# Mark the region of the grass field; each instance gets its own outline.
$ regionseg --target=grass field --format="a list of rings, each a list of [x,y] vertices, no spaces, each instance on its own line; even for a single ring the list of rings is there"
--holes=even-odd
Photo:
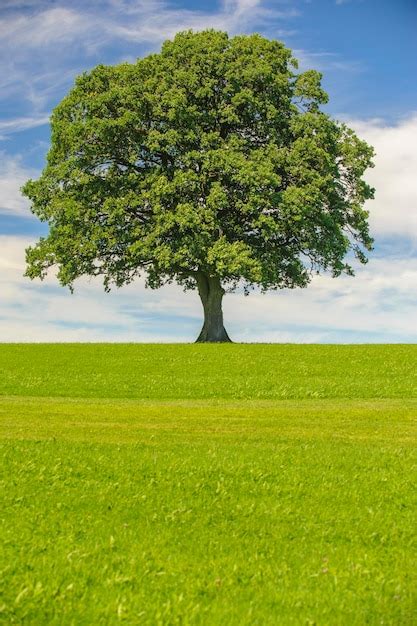
[[[131,624],[162,625],[347,625],[417,625],[417,346],[164,345],[5,345],[0,346],[1,532],[0,621],[6,624],[60,625]]]

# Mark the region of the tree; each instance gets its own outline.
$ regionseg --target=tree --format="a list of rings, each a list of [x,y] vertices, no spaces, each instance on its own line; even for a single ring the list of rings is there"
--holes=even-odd
[[[371,164],[373,150],[345,125],[333,120],[319,108],[328,101],[318,72],[311,70],[299,74],[291,51],[278,41],[271,41],[259,35],[229,37],[225,32],[210,31],[181,33],[163,45],[160,53],[116,66],[100,66],[78,77],[72,90],[53,111],[51,144],[46,166],[39,180],[27,182],[22,191],[31,200],[33,213],[49,224],[49,234],[27,250],[27,276],[43,278],[51,266],[57,266],[59,283],[71,287],[80,275],[103,276],[105,289],[126,284],[142,274],[152,289],[174,281],[186,289],[197,289],[204,308],[204,324],[197,341],[230,341],[223,324],[222,298],[226,290],[260,288],[263,292],[270,289],[306,287],[314,273],[353,274],[351,257],[366,263],[366,251],[373,248],[363,203],[374,193],[361,177]]]

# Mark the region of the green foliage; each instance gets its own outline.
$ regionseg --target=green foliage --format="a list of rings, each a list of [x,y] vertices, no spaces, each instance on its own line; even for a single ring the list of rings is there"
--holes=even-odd
[[[57,266],[60,283],[70,286],[81,275],[102,275],[106,287],[126,284],[142,273],[153,288],[173,279],[186,287],[195,287],[196,272],[218,277],[224,286],[233,289],[240,280],[247,288],[255,284],[263,289],[306,286],[313,271],[352,272],[348,252],[353,251],[362,263],[371,244],[364,203],[374,192],[360,177],[371,164],[372,149],[347,129],[319,109],[328,99],[320,84],[321,75],[314,71],[295,73],[296,62],[283,44],[256,35],[229,37],[225,32],[207,31],[198,33],[184,32],[164,44],[160,53],[117,66],[99,66],[77,78],[75,86],[52,114],[52,141],[47,165],[38,181],[30,181],[23,187],[38,218],[49,223],[49,234],[27,252],[27,276],[43,278],[50,266]]]

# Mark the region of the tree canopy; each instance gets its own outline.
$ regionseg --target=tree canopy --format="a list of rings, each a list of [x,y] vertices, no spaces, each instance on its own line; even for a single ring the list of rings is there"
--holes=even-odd
[[[82,275],[102,276],[105,288],[119,287],[144,274],[148,286],[155,289],[172,280],[186,288],[198,288],[206,318],[200,341],[228,341],[222,318],[221,301],[224,290],[257,287],[263,290],[306,286],[314,273],[327,270],[335,276],[353,273],[352,258],[366,262],[366,251],[372,248],[364,202],[374,194],[361,176],[372,163],[373,150],[345,125],[332,119],[322,109],[328,98],[321,85],[321,74],[313,70],[297,72],[297,62],[283,43],[256,35],[229,37],[227,33],[210,30],[202,32],[185,31],[163,44],[161,51],[131,63],[109,66],[100,65],[77,78],[74,87],[54,110],[51,119],[52,137],[46,166],[38,180],[27,182],[22,191],[31,200],[33,213],[49,224],[49,234],[27,250],[27,276],[44,278],[49,268],[56,265],[60,283],[70,287]]]

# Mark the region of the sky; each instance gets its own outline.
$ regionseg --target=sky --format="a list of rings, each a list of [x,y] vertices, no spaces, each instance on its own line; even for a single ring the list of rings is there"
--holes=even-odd
[[[316,68],[323,73],[323,84],[330,97],[326,112],[350,125],[376,149],[375,167],[365,175],[376,190],[375,199],[367,204],[375,247],[366,266],[357,266],[355,277],[318,276],[307,289],[281,290],[263,294],[254,291],[247,298],[241,293],[227,294],[224,301],[225,326],[233,340],[246,342],[349,343],[417,343],[417,0],[219,0],[215,2],[191,0],[0,0],[0,342],[83,341],[139,342],[194,341],[203,320],[198,296],[172,285],[153,291],[145,288],[142,280],[107,294],[97,279],[82,278],[76,283],[74,295],[59,285],[53,275],[43,282],[25,279],[24,249],[48,231],[33,215],[19,189],[28,178],[36,178],[43,168],[49,144],[49,114],[71,87],[75,76],[101,63],[115,65],[159,50],[162,41],[185,29],[218,28],[231,34],[256,32],[283,41],[300,61],[300,69]]]

